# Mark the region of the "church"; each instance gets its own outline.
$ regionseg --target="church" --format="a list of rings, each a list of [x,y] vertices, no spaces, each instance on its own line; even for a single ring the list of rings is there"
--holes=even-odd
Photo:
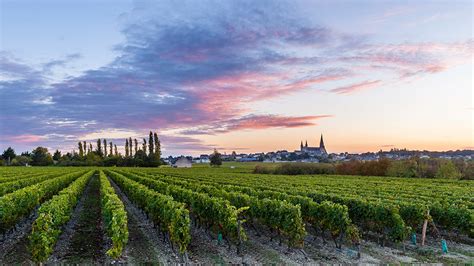
[[[323,139],[323,135],[321,134],[320,142],[319,147],[308,147],[308,144],[306,140],[305,144],[304,146],[302,141],[301,140],[300,150],[302,153],[306,153],[312,156],[326,156],[328,155],[326,150],[325,147]]]

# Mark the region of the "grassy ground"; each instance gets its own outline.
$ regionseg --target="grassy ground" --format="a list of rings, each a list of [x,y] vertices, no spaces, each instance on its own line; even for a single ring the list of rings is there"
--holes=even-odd
[[[69,263],[80,263],[101,262],[104,258],[104,244],[103,237],[104,233],[101,226],[101,218],[100,187],[100,183],[97,175],[94,175],[91,180],[88,187],[85,191],[83,195],[85,199],[83,211],[80,214],[79,219],[74,229],[74,233],[71,239],[67,252],[63,261]]]

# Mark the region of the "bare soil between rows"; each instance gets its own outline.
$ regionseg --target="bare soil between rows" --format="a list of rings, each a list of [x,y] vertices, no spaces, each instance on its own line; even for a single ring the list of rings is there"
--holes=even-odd
[[[104,232],[102,223],[102,219],[100,197],[100,183],[97,173],[91,179],[85,189],[81,198],[74,211],[68,224],[63,228],[63,232],[55,246],[54,251],[48,262],[53,263],[58,262],[72,264],[77,264],[102,263],[106,262],[106,258],[105,254],[106,248],[106,242],[104,238]]]

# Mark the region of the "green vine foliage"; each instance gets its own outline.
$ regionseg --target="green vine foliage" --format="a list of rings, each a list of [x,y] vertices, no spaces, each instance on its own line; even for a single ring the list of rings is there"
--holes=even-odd
[[[8,182],[0,183],[0,197],[6,194],[13,192],[17,190],[28,186],[33,185],[46,180],[51,179],[60,175],[53,173],[47,173],[42,175],[29,178],[21,178],[17,180]]]
[[[116,194],[114,190],[103,171],[100,171],[100,184],[101,200],[103,219],[106,228],[106,232],[112,241],[112,247],[107,251],[107,255],[113,258],[117,258],[120,257],[125,246],[128,241],[128,231],[127,214],[124,206],[122,202]]]
[[[304,221],[320,229],[329,231],[335,239],[346,233],[346,231],[350,226],[352,229],[351,239],[358,239],[358,230],[353,226],[346,206],[340,204],[329,202],[317,203],[308,197],[287,194],[268,190],[262,191],[247,187],[223,184],[217,184],[209,182],[189,182],[182,179],[172,178],[164,176],[159,176],[160,181],[166,182],[178,185],[197,191],[203,192],[215,197],[221,197],[227,199],[235,206],[249,206],[249,216],[268,226],[278,230],[288,237],[290,246],[302,246],[304,237],[306,235]],[[285,217],[285,219],[276,220],[275,217]]]
[[[189,211],[186,209],[184,204],[176,201],[170,196],[164,195],[150,189],[146,186],[132,180],[117,172],[106,170],[105,172],[125,193],[135,204],[146,212],[155,224],[158,224],[162,230],[167,230],[168,233],[172,242],[179,246],[180,253],[184,253],[191,240],[190,231],[190,222]]]
[[[16,224],[21,218],[30,213],[37,206],[57,193],[79,177],[85,173],[85,171],[79,171],[69,174],[65,174],[61,176],[41,182],[31,186],[26,187],[0,197],[0,234],[6,231]]]
[[[33,222],[31,235],[29,237],[30,243],[29,247],[34,261],[39,262],[46,261],[52,252],[55,244],[61,233],[61,227],[69,221],[72,212],[84,190],[85,187],[95,171],[89,171],[70,184],[69,186],[62,190],[50,200],[41,205],[38,211],[38,218]]]
[[[128,172],[122,171],[122,173],[129,178],[148,187],[156,192],[172,196],[176,201],[186,203],[189,209],[197,218],[201,224],[212,226],[218,231],[222,230],[222,233],[230,238],[237,239],[240,234],[241,239],[246,237],[244,229],[238,226],[238,209],[225,199],[212,197],[204,193],[195,192],[195,191],[148,178],[139,176]]]

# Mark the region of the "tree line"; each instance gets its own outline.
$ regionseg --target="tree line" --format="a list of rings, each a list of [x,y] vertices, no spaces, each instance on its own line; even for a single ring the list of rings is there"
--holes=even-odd
[[[402,160],[392,160],[387,158],[371,161],[361,161],[353,160],[345,162],[331,163],[285,163],[272,166],[263,164],[255,166],[253,173],[264,174],[302,175],[325,174],[350,175],[369,176],[407,177],[408,178],[439,178],[462,179],[474,179],[474,160],[452,159],[454,160],[444,159],[411,157],[413,158]]]
[[[64,166],[128,166],[155,167],[165,163],[161,160],[161,142],[156,132],[150,131],[148,139],[144,138],[139,146],[138,140],[130,137],[125,139],[124,149],[125,153],[124,155],[119,152],[116,144],[106,139],[97,139],[94,146],[92,142],[80,141],[77,144],[77,151],[68,152],[63,154],[58,149],[51,155],[47,148],[43,147],[37,147],[31,152],[24,152],[17,156],[13,148],[9,147],[4,151],[0,159],[0,165],[22,166],[26,165],[41,166],[55,165]]]

